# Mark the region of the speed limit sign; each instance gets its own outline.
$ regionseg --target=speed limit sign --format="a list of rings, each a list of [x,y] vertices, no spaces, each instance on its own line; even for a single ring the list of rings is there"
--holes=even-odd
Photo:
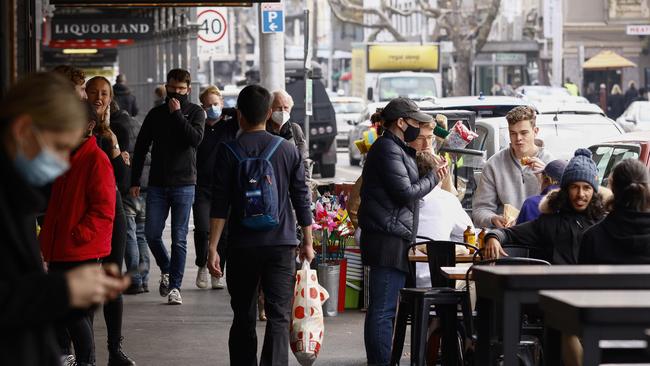
[[[215,43],[221,40],[225,36],[227,28],[226,18],[222,15],[220,11],[212,9],[207,9],[202,11],[198,14],[197,21],[199,26],[198,37],[201,40],[208,43]]]

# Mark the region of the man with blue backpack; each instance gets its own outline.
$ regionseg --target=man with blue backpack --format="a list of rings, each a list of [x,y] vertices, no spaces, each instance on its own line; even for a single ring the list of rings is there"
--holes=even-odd
[[[304,233],[299,258],[310,262],[314,257],[311,228],[310,194],[306,184],[302,158],[294,144],[265,131],[266,121],[270,118],[272,97],[265,88],[252,84],[241,91],[237,100],[237,113],[240,126],[240,134],[236,140],[221,145],[217,153],[218,158],[214,172],[208,266],[210,273],[217,277],[223,276],[217,250],[221,233],[228,218],[228,246],[227,253],[228,269],[226,280],[234,316],[229,339],[230,365],[257,365],[256,307],[259,283],[266,297],[265,306],[267,321],[260,365],[288,365],[289,328],[295,277],[295,247],[299,244],[295,231],[297,221]]]

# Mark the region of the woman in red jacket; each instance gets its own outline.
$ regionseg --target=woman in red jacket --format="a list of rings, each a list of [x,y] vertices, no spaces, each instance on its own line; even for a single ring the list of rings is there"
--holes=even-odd
[[[105,153],[100,149],[92,132],[96,124],[96,114],[93,108],[88,108],[89,120],[86,132],[81,144],[70,156],[70,170],[56,180],[53,186],[44,224],[39,238],[44,259],[49,265],[49,270],[53,273],[64,272],[86,263],[97,263],[111,252],[111,240],[116,201],[116,188],[112,165]],[[67,341],[66,330],[72,340],[75,351],[77,365],[95,365],[95,354],[92,321],[92,310],[87,310],[58,326],[59,339]],[[65,350],[68,346],[65,341],[61,346]]]

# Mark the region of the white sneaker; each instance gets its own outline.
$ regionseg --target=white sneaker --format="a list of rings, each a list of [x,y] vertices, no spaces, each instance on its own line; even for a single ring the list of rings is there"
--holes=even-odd
[[[225,287],[225,281],[223,276],[218,278],[213,276],[212,275],[211,280],[212,289],[224,289]]]
[[[202,266],[204,267],[199,267],[197,274],[196,282],[196,286],[201,289],[204,289],[208,287],[208,273],[207,266]]]
[[[172,289],[169,294],[168,299],[168,304],[171,305],[181,305],[182,303],[182,298],[179,290],[177,289]]]

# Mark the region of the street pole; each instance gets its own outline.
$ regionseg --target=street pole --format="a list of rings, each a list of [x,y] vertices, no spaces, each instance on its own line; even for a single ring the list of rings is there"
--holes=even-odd
[[[310,21],[310,13],[307,7],[305,5],[304,14],[304,78],[306,87],[308,84],[307,80],[309,77],[309,70],[311,67],[311,58],[309,37],[310,27],[309,28]],[[304,126],[305,144],[309,152],[310,149],[310,114],[308,110],[308,103],[307,99],[308,95],[307,90],[305,90],[305,105]]]
[[[563,11],[564,9],[562,0],[554,0],[553,28],[552,67],[552,81],[554,86],[562,86],[563,84],[562,80],[563,62]]]
[[[270,91],[285,89],[284,41],[284,32],[270,33],[262,33],[262,4],[258,4],[258,23],[260,46],[260,73],[261,85]]]

